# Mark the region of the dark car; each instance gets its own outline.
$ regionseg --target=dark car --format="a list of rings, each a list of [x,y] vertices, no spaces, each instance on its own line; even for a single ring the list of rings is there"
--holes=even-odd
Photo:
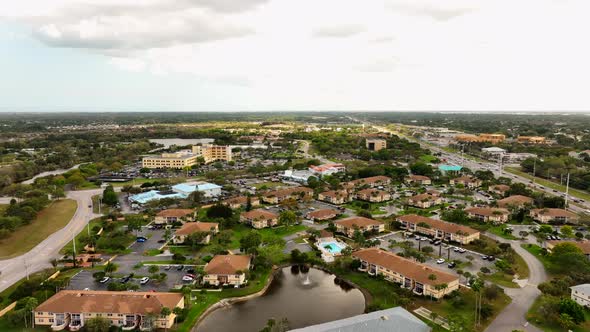
[[[127,283],[131,278],[131,276],[129,275],[124,277],[119,281],[122,283]]]
[[[489,256],[486,255],[482,256],[483,261],[484,260],[487,260],[489,258],[487,257]]]
[[[488,256],[488,260],[490,261],[494,261],[495,259],[495,257],[493,256]]]
[[[190,274],[194,274],[195,273],[195,269],[194,268],[190,268],[185,271]]]
[[[448,268],[453,268],[457,265],[456,264],[455,262],[451,262],[449,263],[448,264]]]
[[[185,268],[184,267],[183,265],[179,265],[177,268],[177,271],[181,271]]]

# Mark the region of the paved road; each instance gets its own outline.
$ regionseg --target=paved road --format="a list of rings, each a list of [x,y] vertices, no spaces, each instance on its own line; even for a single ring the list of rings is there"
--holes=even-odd
[[[26,276],[27,270],[29,274],[51,267],[50,261],[61,256],[59,253],[60,249],[69,241],[71,241],[73,234],[77,234],[84,229],[85,225],[92,219],[100,216],[93,213],[90,205],[92,196],[99,194],[103,191],[99,189],[94,190],[76,191],[71,191],[67,193],[67,198],[74,199],[78,204],[76,212],[66,227],[54,233],[27,253],[17,257],[0,261],[0,292],[4,290]]]
[[[510,243],[512,247],[524,260],[528,266],[530,272],[528,281],[524,287],[516,289],[505,288],[506,294],[512,298],[512,302],[504,309],[488,327],[485,332],[500,332],[516,330],[521,330],[529,332],[541,332],[541,330],[534,326],[527,323],[525,317],[527,312],[535,300],[541,293],[538,289],[537,285],[547,280],[547,275],[542,263],[531,254],[520,246],[521,241],[510,241],[488,233],[485,235],[501,242]]]

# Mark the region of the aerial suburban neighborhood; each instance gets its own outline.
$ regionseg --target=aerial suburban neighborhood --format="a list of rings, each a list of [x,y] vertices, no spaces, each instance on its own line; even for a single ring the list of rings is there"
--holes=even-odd
[[[163,124],[121,125],[115,128],[95,128],[88,124],[75,130],[77,139],[66,133],[35,145],[19,122],[8,122],[15,138],[3,137],[2,150],[6,166],[2,168],[0,223],[0,331],[108,331],[115,330],[232,331],[231,326],[243,326],[243,331],[340,331],[362,326],[397,331],[389,326],[407,326],[408,331],[559,331],[563,326],[575,331],[589,330],[590,300],[590,210],[584,189],[569,175],[548,178],[540,156],[533,160],[534,168],[529,171],[531,159],[505,158],[505,151],[533,151],[537,155],[556,146],[569,147],[555,137],[525,138],[516,134],[464,133],[458,128],[444,130],[423,125],[362,120],[351,114],[327,113],[320,123],[313,118],[264,122],[238,115],[231,121],[208,120],[180,127]],[[86,139],[96,147],[64,149]],[[247,307],[248,315],[239,314],[238,301]],[[287,310],[292,300],[299,307],[295,312]],[[568,156],[579,168],[585,161]]]

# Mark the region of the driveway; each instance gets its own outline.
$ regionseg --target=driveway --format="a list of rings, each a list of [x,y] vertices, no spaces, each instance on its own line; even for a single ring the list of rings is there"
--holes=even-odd
[[[505,289],[506,294],[511,297],[512,301],[496,318],[488,327],[485,332],[500,332],[516,330],[521,330],[529,332],[541,332],[541,330],[527,322],[525,318],[527,312],[541,292],[538,290],[537,285],[547,280],[547,275],[542,263],[526,250],[520,247],[521,241],[510,241],[486,232],[486,236],[504,243],[510,243],[512,247],[524,260],[528,266],[530,272],[528,281],[525,287],[517,289]]]

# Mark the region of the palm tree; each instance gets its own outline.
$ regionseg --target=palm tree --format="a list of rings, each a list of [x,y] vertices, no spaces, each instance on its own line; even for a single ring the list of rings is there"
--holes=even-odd
[[[437,276],[434,274],[430,274],[428,277],[428,278],[430,281],[434,281],[437,280]],[[433,295],[431,290],[431,300],[433,299]]]
[[[173,310],[174,316],[175,314],[174,319],[174,324],[176,324],[177,318],[177,317],[183,313],[183,309],[179,307],[175,307]]]
[[[167,317],[173,312],[167,307],[162,307],[160,314],[163,318],[167,319]],[[168,327],[168,325],[167,327],[168,322],[166,322],[165,329],[166,332]]]
[[[117,270],[117,265],[111,262],[109,262],[105,265],[104,269],[105,273],[110,274],[111,274]]]

